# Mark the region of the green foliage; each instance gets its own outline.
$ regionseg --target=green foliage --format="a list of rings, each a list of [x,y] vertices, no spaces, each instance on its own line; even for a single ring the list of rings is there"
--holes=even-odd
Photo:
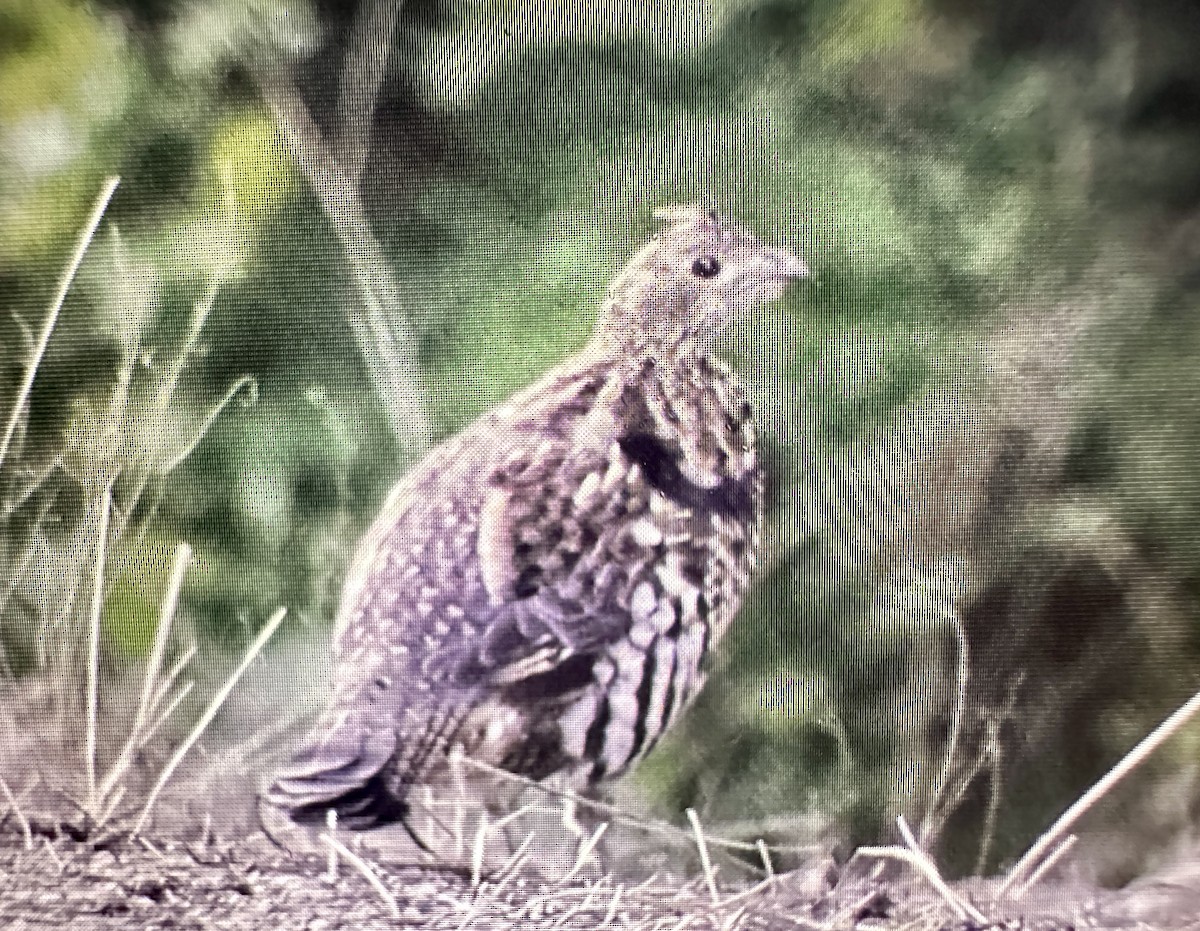
[[[124,660],[145,660],[150,651],[158,625],[161,621],[160,602],[167,583],[172,561],[171,545],[165,542],[156,544],[143,542],[116,555],[110,561],[111,573],[103,607],[102,628],[106,643]]]

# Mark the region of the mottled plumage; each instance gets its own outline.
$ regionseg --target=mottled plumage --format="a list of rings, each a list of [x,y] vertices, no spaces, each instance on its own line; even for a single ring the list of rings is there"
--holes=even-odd
[[[538,780],[562,771],[579,785],[620,774],[653,746],[703,684],[702,659],[728,627],[755,568],[762,512],[762,485],[751,406],[730,369],[705,351],[705,339],[745,307],[779,297],[787,282],[808,273],[802,261],[699,208],[672,208],[658,214],[666,225],[612,283],[592,339],[585,349],[433,451],[397,484],[353,558],[338,615],[334,645],[334,692],[310,742],[279,775],[267,797],[303,821],[334,807],[350,827],[404,819],[410,794],[459,744],[468,755]]]

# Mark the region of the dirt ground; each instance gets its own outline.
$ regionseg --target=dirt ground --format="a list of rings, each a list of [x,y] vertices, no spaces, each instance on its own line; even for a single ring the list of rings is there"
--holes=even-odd
[[[846,867],[827,859],[762,883],[727,881],[718,873],[715,897],[704,876],[685,880],[657,877],[618,880],[609,873],[575,877],[566,882],[550,880],[528,865],[473,881],[464,872],[422,866],[370,863],[378,889],[345,859],[331,880],[326,857],[288,853],[260,831],[228,842],[206,832],[196,841],[107,838],[97,843],[69,825],[31,823],[28,831],[11,816],[0,825],[0,928],[12,931],[54,928],[115,929],[264,929],[318,931],[393,929],[686,929],[953,929],[959,931],[990,929],[1200,929],[1200,898],[1194,869],[1142,881],[1125,890],[1109,891],[1061,880],[1042,883],[1018,902],[995,903],[996,882],[976,880],[955,885],[957,893],[979,911],[974,919],[960,916],[905,864],[855,859]]]
[[[1126,929],[1200,931],[1200,850],[1176,856],[1175,866],[1116,891],[1099,888],[1072,872],[1070,858],[1021,898],[999,898],[999,879],[957,882],[949,896],[940,894],[907,863],[858,855],[842,863],[823,853],[778,853],[774,878],[764,882],[758,857],[753,868],[714,849],[715,869],[706,876],[692,832],[655,823],[657,834],[605,817],[607,833],[587,858],[579,853],[598,826],[585,818],[566,836],[567,808],[559,802],[535,807],[524,802],[545,799],[543,785],[501,810],[511,813],[488,824],[498,849],[471,842],[474,829],[437,848],[440,862],[457,861],[458,869],[421,863],[413,850],[387,846],[382,831],[337,834],[359,858],[340,857],[330,876],[328,850],[317,834],[260,805],[251,772],[267,769],[245,758],[259,750],[217,740],[195,750],[193,763],[161,796],[140,837],[127,836],[163,761],[149,756],[125,776],[126,801],[104,830],[89,830],[80,802],[86,787],[68,782],[78,768],[78,745],[51,739],[41,705],[8,703],[0,753],[0,931],[35,929],[218,931],[374,931],[378,929],[631,929],[639,931],[751,931],[758,929],[933,931]],[[234,709],[232,720],[245,732],[251,712]],[[246,707],[270,706],[251,695]],[[529,810],[528,820],[514,821],[515,813]]]

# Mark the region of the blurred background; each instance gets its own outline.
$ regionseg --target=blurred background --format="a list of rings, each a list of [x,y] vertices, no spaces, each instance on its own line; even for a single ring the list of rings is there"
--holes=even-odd
[[[101,495],[112,489],[112,528],[99,604],[102,707],[122,707],[151,651],[177,543],[195,548],[169,659],[191,642],[221,670],[278,605],[290,613],[273,646],[277,691],[259,694],[258,727],[287,705],[299,671],[286,656],[325,649],[348,553],[394,479],[426,449],[583,344],[608,280],[651,231],[654,206],[705,201],[809,260],[814,276],[752,319],[740,319],[721,344],[755,395],[769,471],[770,513],[763,573],[695,709],[630,782],[651,810],[674,820],[690,805],[715,833],[840,846],[892,837],[895,814],[906,814],[951,874],[1003,866],[1200,683],[1200,317],[1200,9],[1180,1],[739,0],[338,3],[327,0],[4,0],[0,5],[0,416],[14,428],[0,459],[0,633],[11,745],[18,695],[40,687],[65,730],[77,727]],[[1079,859],[1116,883],[1188,848],[1200,805],[1195,727],[1087,818]],[[37,352],[48,308],[95,197],[110,174],[122,179],[41,356]],[[21,385],[39,359],[27,404]]]

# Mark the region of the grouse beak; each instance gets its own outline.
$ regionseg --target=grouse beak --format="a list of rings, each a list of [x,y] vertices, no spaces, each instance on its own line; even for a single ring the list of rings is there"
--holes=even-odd
[[[770,249],[769,260],[773,268],[774,273],[784,282],[788,282],[808,277],[810,273],[807,263],[792,253],[782,249]]]
[[[782,298],[789,284],[794,281],[808,277],[810,273],[808,265],[796,255],[784,249],[769,248],[762,260],[763,282],[762,300],[773,301]]]

